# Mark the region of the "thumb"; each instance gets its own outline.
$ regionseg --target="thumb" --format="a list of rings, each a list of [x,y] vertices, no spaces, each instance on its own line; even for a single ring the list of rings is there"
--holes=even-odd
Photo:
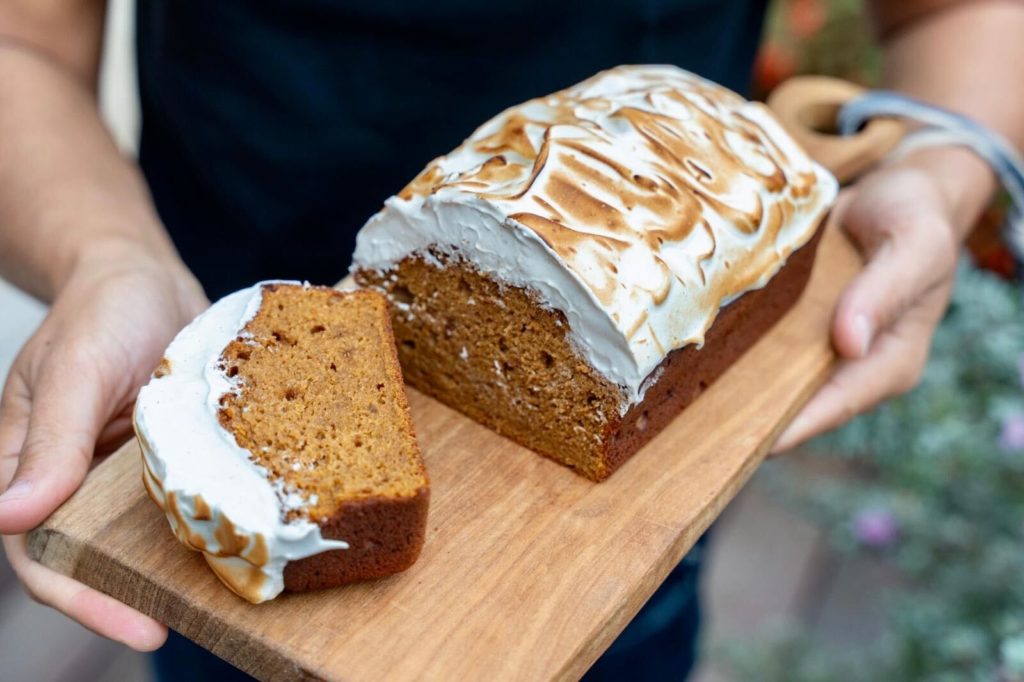
[[[890,327],[910,305],[946,280],[955,267],[956,249],[951,229],[943,217],[936,213],[924,212],[911,216],[895,216],[887,221],[885,216],[874,216],[844,223],[848,233],[868,252],[866,266],[844,291],[837,304],[832,327],[833,342],[840,355],[848,359],[865,358],[878,334]],[[852,219],[857,213],[852,211],[847,216]]]
[[[52,356],[40,371],[39,379],[32,391],[31,412],[17,467],[11,483],[0,497],[0,534],[14,534],[26,532],[38,526],[79,487],[89,469],[97,437],[106,417],[101,382],[94,375],[91,362],[74,362],[70,357],[61,358]]]
[[[20,373],[16,370],[9,373],[0,400],[0,492],[7,489],[17,468],[19,456],[25,440],[31,408],[31,400],[30,393]]]

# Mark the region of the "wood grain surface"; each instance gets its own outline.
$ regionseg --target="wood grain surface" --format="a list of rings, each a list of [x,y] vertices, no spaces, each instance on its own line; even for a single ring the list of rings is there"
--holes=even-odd
[[[254,676],[267,680],[314,678],[354,680],[537,680],[578,678],[607,647],[752,473],[784,424],[827,375],[834,361],[827,326],[840,289],[860,267],[859,257],[839,231],[828,226],[809,287],[794,309],[695,403],[608,481],[597,485],[502,438],[420,393],[409,391],[412,412],[433,485],[427,544],[416,566],[397,577],[315,593],[288,594],[263,605],[250,605],[222,587],[199,555],[177,544],[163,515],[144,493],[138,447],[132,442],[94,469],[81,489],[30,537],[30,553],[43,563],[111,595],[160,620]]]

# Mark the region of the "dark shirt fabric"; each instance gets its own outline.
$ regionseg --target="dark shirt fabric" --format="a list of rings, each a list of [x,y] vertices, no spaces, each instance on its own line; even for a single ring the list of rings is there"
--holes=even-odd
[[[483,121],[510,105],[571,85],[605,68],[624,63],[677,64],[741,92],[746,91],[767,0],[522,0],[494,3],[483,0],[216,0],[151,0],[138,3],[138,63],[143,125],[140,156],[158,211],[185,259],[213,299],[263,278],[293,278],[331,284],[345,274],[360,226],[431,159],[452,149]]]
[[[330,285],[346,273],[357,232],[364,222],[431,159],[452,149],[483,121],[510,105],[566,87],[606,68],[625,63],[667,63],[684,67],[740,92],[746,91],[767,0],[518,0],[496,4],[483,0],[148,0],[137,4],[138,69],[143,121],[140,160],[159,213],[184,258],[213,299],[263,278],[292,278]],[[697,594],[702,538],[589,673],[587,680],[682,680],[692,666],[700,614]],[[247,677],[176,634],[153,659],[159,679],[229,680]]]

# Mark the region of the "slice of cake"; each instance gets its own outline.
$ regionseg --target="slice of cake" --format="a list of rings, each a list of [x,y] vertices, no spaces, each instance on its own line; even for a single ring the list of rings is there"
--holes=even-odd
[[[201,553],[227,587],[252,603],[272,599],[283,590],[309,590],[393,574],[415,562],[424,539],[429,493],[428,482],[413,431],[385,298],[371,291],[349,292],[288,282],[259,283],[221,299],[177,335],[149,384],[141,389],[133,417],[144,460],[144,482],[152,498],[164,511],[178,540]]]
[[[560,92],[510,108],[484,124],[456,150],[435,160],[365,225],[358,237],[352,273],[361,285],[385,292],[393,303],[393,321],[406,380],[489,427],[598,481],[608,476],[716,378],[795,302],[806,282],[814,256],[815,235],[837,194],[837,182],[794,143],[765,107],[682,70],[668,66],[618,67]]]

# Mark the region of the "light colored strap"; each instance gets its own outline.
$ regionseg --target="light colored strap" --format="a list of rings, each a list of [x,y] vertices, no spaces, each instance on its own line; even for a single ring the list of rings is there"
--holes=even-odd
[[[877,117],[896,117],[919,123],[923,126],[911,133],[892,151],[891,155],[904,155],[914,150],[928,147],[954,144],[970,148],[991,167],[1010,197],[1011,204],[1003,230],[1004,238],[1019,264],[1024,263],[1024,157],[1001,135],[965,116],[889,91],[870,91],[843,104],[838,114],[837,127],[842,135],[853,135],[868,121]]]

